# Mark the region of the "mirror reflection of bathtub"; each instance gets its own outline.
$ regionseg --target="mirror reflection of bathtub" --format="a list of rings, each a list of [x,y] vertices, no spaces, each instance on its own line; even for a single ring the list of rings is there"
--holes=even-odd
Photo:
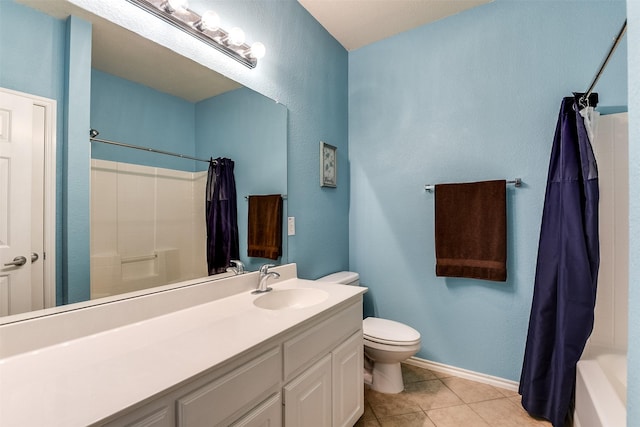
[[[581,359],[577,364],[575,427],[617,427],[626,425],[627,356],[628,308],[628,188],[628,121],[627,112],[599,117],[597,133],[593,146],[598,165],[600,192],[600,266],[594,328]]]
[[[208,162],[188,159],[102,143],[95,141],[91,148],[91,298],[114,295],[207,276],[205,210],[205,196]],[[241,88],[195,102],[173,96],[93,69],[91,121],[108,139],[126,143],[142,141],[144,145],[163,144],[155,148],[177,152],[205,160],[214,157],[227,157],[235,162],[234,172],[236,185],[240,258],[247,270],[254,271],[266,260],[247,256],[248,204],[243,196],[251,194],[286,194],[286,153],[286,108],[246,88]],[[140,109],[153,120],[140,120],[137,113]],[[286,259],[286,250],[281,257],[276,264]],[[250,122],[252,126],[241,126],[244,121]],[[163,126],[158,126],[157,120],[163,120]]]

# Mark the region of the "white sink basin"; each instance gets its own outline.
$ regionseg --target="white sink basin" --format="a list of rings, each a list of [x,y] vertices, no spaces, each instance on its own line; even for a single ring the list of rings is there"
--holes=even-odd
[[[274,290],[259,297],[254,300],[254,305],[260,308],[272,310],[293,309],[305,308],[322,302],[328,298],[329,294],[323,290],[311,288],[300,288],[296,289]]]

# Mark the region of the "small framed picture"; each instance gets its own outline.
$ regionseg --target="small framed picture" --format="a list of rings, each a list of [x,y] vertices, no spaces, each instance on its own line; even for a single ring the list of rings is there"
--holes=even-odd
[[[320,143],[320,185],[323,187],[337,187],[337,148],[322,141]]]

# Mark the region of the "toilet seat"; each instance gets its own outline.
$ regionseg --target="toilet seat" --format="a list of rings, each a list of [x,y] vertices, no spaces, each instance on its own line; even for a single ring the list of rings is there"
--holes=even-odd
[[[370,317],[363,319],[363,336],[365,340],[387,345],[406,346],[414,345],[420,343],[420,333],[409,326],[392,320]]]

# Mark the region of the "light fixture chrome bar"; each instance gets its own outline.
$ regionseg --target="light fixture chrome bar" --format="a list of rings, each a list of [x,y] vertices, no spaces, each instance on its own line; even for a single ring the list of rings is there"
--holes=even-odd
[[[506,182],[507,186],[508,184],[512,184],[516,187],[520,187],[522,185],[522,181],[521,178],[516,178],[513,180],[507,180]],[[425,188],[425,191],[431,192],[435,190],[435,185],[430,184],[426,184],[424,190]]]
[[[228,39],[228,33],[220,28],[214,31],[203,29],[197,29],[194,25],[200,21],[200,16],[189,9],[172,13],[165,11],[164,6],[167,0],[126,0],[139,7],[175,27],[189,34],[239,62],[251,69],[255,68],[257,64],[257,59],[248,55],[244,56],[238,52],[250,52],[250,46],[245,43],[235,48],[229,46],[226,40]]]

